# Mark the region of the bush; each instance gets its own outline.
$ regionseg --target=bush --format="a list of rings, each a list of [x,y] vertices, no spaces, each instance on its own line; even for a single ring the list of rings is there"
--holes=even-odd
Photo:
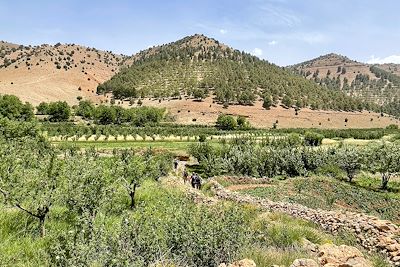
[[[321,145],[322,141],[324,137],[323,135],[313,132],[306,132],[304,138],[305,145],[310,146],[317,146]]]
[[[204,134],[203,134],[199,136],[199,142],[205,142],[207,138],[208,137]]]
[[[388,125],[386,128],[386,129],[391,130],[395,130],[399,129],[399,126],[395,124],[390,124],[392,125]]]
[[[112,230],[105,228],[104,219],[98,220],[90,234],[78,231],[61,235],[49,248],[50,257],[54,265],[61,266],[74,266],[79,263],[85,266],[118,266],[122,263],[127,266],[147,266],[159,261],[162,257],[166,260],[183,262],[185,266],[218,266],[221,262],[232,262],[246,243],[252,213],[236,205],[224,204],[212,206],[197,205],[177,191],[163,189],[157,184],[147,184],[146,189],[140,193],[142,203],[134,213],[127,214],[112,226]]]
[[[37,109],[37,113],[41,115],[48,115],[49,109],[49,104],[45,102],[41,102],[36,108]]]
[[[68,121],[71,114],[71,109],[67,102],[63,101],[59,101],[55,102],[49,103],[48,108],[48,113],[50,121],[57,122]]]
[[[216,127],[222,130],[232,130],[236,128],[237,128],[238,124],[235,118],[229,115],[222,114],[218,116],[216,124]]]

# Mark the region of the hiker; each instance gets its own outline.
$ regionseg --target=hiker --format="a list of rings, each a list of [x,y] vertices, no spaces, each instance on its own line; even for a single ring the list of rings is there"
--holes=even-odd
[[[185,181],[189,181],[188,180],[189,175],[186,169],[184,169],[183,174],[183,180],[185,184],[187,182]]]
[[[193,173],[191,180],[192,187],[197,189],[201,189],[201,180],[198,174],[197,173]]]
[[[174,162],[174,169],[177,170],[179,162],[178,159],[175,159]]]

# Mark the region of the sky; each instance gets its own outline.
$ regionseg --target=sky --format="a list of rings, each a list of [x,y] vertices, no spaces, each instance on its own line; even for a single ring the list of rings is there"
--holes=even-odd
[[[294,64],[329,53],[337,53],[362,62],[375,63],[400,63],[400,1],[396,0],[203,0],[148,0],[144,1],[124,0],[34,0],[0,0],[0,40],[26,45],[65,43],[73,43],[130,55],[154,45],[172,42],[189,35],[200,33],[218,40],[236,49],[243,50],[281,66]]]

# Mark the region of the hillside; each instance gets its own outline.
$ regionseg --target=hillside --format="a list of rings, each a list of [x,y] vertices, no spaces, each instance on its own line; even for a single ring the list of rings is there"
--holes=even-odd
[[[400,93],[400,67],[394,64],[372,65],[355,61],[343,56],[331,53],[290,67],[293,71],[321,85],[331,89],[340,90],[344,91],[347,95],[359,97],[365,100],[373,102],[379,105],[387,105],[398,100]]]
[[[0,41],[0,93],[5,94],[12,94],[16,95],[25,101],[28,101],[35,105],[43,101],[50,101],[65,100],[71,104],[78,103],[77,97],[80,96],[84,99],[89,99],[94,102],[98,102],[102,99],[96,93],[96,87],[101,83],[109,79],[118,70],[124,59],[122,55],[116,55],[108,51],[102,51],[95,49],[73,44],[58,44],[54,45],[26,46],[8,43]]]
[[[231,48],[203,35],[193,35],[172,43],[148,49],[139,53],[131,59],[132,65],[122,70],[108,81],[100,85],[97,90],[99,94],[112,92],[115,98],[119,99],[152,97],[156,98],[181,97],[202,99],[209,95],[213,96],[216,102],[227,105],[231,104],[252,105],[257,99],[267,98],[275,105],[283,104],[287,107],[295,106],[299,108],[308,107],[315,109],[356,111],[366,107],[365,103],[353,98],[349,97],[338,91],[329,90],[283,69],[249,54]]]

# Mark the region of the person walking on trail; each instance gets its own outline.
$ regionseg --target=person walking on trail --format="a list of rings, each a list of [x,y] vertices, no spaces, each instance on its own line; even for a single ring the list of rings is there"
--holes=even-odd
[[[175,159],[174,162],[174,166],[175,172],[177,170],[179,162],[178,159]]]
[[[193,173],[191,180],[192,187],[196,189],[201,189],[201,180],[198,174],[197,173]]]
[[[189,175],[186,169],[184,169],[183,174],[183,180],[185,184],[187,182],[185,181],[189,181],[188,180]]]

